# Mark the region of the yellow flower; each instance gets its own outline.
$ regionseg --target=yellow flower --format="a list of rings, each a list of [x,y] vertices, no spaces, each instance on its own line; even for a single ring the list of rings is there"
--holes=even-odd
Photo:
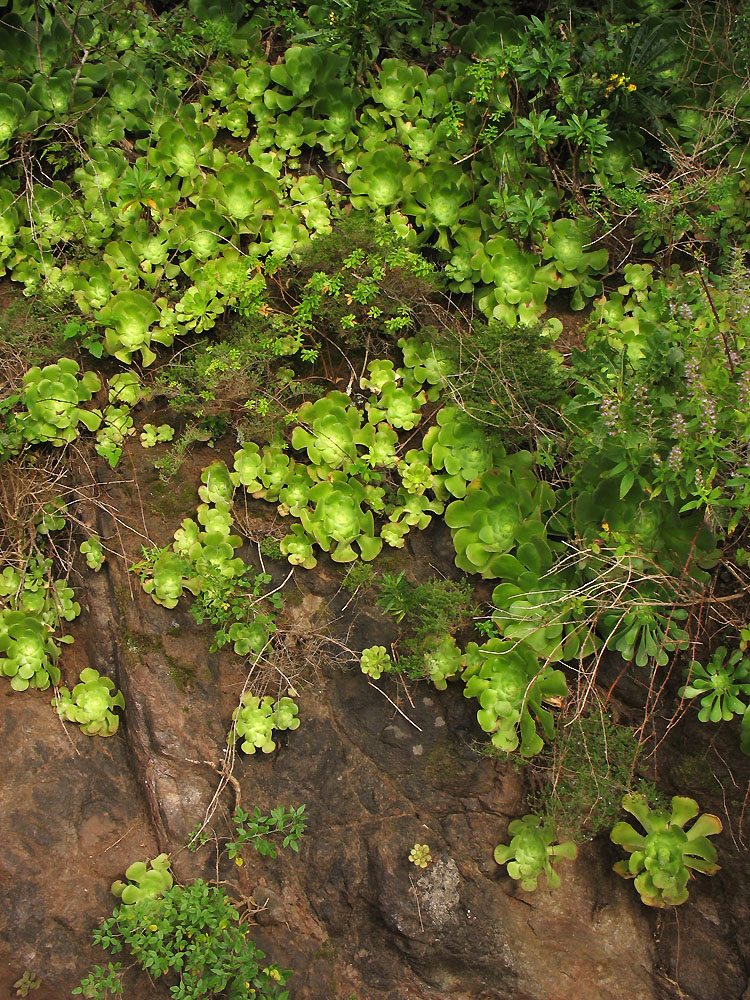
[[[631,83],[629,84],[628,85],[627,89],[630,93],[637,90],[637,86],[635,84]]]

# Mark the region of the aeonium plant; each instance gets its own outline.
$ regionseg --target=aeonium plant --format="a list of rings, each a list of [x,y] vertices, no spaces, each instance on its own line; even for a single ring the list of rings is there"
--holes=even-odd
[[[143,862],[136,862],[129,866],[125,873],[126,883],[121,880],[116,880],[111,887],[111,893],[121,900],[123,905],[130,906],[148,900],[156,899],[173,886],[173,877],[170,870],[171,863],[169,855],[161,854],[151,861]]]
[[[101,382],[94,372],[87,372],[78,378],[79,365],[71,358],[62,358],[56,363],[40,368],[34,365],[23,377],[24,388],[20,399],[28,411],[20,416],[20,424],[24,439],[30,443],[47,442],[58,448],[73,441],[78,435],[78,424],[82,422],[89,431],[97,430],[103,418],[99,410],[88,410],[79,405],[90,399],[101,387]]]
[[[114,711],[117,707],[124,709],[125,705],[122,693],[116,689],[113,681],[92,668],[84,668],[80,675],[80,681],[70,692],[67,687],[62,687],[52,703],[61,719],[79,724],[86,735],[107,737],[116,733],[119,726],[119,719]]]
[[[494,852],[495,861],[499,864],[507,864],[507,871],[511,878],[519,880],[523,889],[529,891],[535,890],[540,876],[545,874],[550,889],[557,888],[561,882],[559,874],[552,868],[555,861],[561,858],[575,859],[577,855],[576,845],[571,841],[555,844],[551,820],[543,821],[540,817],[529,814],[522,818],[511,822],[508,832],[513,836],[509,845],[498,845]]]
[[[727,658],[727,649],[723,645],[716,649],[706,667],[694,659],[690,664],[688,674],[688,684],[680,688],[679,692],[680,697],[694,698],[699,697],[701,706],[698,717],[701,722],[709,722],[730,721],[736,713],[744,715],[750,702],[750,659],[744,656],[742,650],[736,650]]]
[[[656,907],[679,905],[688,898],[687,884],[693,870],[712,876],[719,870],[716,860],[716,849],[707,838],[722,832],[722,822],[716,815],[706,814],[700,816],[697,802],[689,797],[673,796],[671,812],[650,809],[644,795],[624,795],[622,806],[636,818],[646,833],[640,833],[628,822],[619,822],[610,834],[612,842],[621,845],[631,857],[617,863],[613,869],[625,878],[634,878],[637,891],[646,905]],[[684,829],[687,823],[698,817],[689,830]]]

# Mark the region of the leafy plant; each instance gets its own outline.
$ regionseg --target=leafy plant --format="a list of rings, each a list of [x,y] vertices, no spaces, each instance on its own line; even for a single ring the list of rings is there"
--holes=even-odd
[[[96,573],[100,570],[105,560],[105,556],[102,547],[101,539],[97,535],[93,535],[80,544],[80,553],[85,556],[88,567]]]
[[[410,852],[408,860],[417,867],[425,869],[432,860],[429,845],[423,844],[415,843]]]
[[[281,848],[289,848],[297,854],[299,851],[300,839],[306,829],[305,804],[295,808],[286,809],[282,806],[274,807],[267,816],[256,806],[251,814],[238,807],[232,818],[235,825],[234,837],[226,845],[229,859],[241,864],[241,854],[246,845],[252,845],[260,855],[276,859],[278,847],[270,838],[282,834]]]
[[[715,847],[707,838],[722,832],[722,824],[719,818],[710,814],[701,815],[686,833],[684,826],[699,815],[698,803],[689,797],[673,796],[671,810],[650,810],[644,797],[636,795],[624,795],[622,802],[623,808],[634,816],[646,832],[642,835],[626,822],[618,823],[611,832],[611,840],[625,849],[631,858],[616,863],[614,870],[625,878],[634,878],[637,891],[645,905],[659,907],[682,904],[688,897],[687,884],[692,870],[711,875],[718,871]]]
[[[539,877],[544,874],[550,889],[559,887],[561,880],[553,865],[558,858],[576,859],[577,853],[576,845],[571,841],[555,844],[552,822],[531,814],[510,822],[508,832],[513,836],[509,845],[498,845],[494,851],[495,861],[499,864],[506,864],[510,877],[521,882],[521,886],[524,890],[531,891],[536,890]]]
[[[387,673],[391,671],[393,666],[391,658],[384,646],[371,646],[362,651],[360,662],[360,668],[363,673],[377,680],[384,672]]]
[[[115,897],[122,900],[123,906],[131,906],[146,901],[160,898],[164,892],[172,888],[174,881],[170,870],[171,864],[169,855],[161,854],[152,860],[145,862],[135,862],[128,867],[125,874],[126,882],[117,879],[112,885],[111,890]]]
[[[81,671],[80,682],[73,687],[72,692],[63,686],[52,702],[62,720],[78,723],[84,733],[91,736],[97,735],[105,737],[115,734],[119,726],[119,718],[114,713],[115,708],[125,708],[124,698],[111,679],[100,675],[96,669],[86,667]]]
[[[140,968],[154,978],[174,974],[178,981],[169,987],[171,996],[194,1000],[213,997],[247,995],[248,990],[262,1000],[288,1000],[288,992],[281,989],[289,974],[280,970],[274,965],[262,966],[265,956],[248,936],[249,925],[239,922],[239,914],[222,887],[209,885],[198,879],[186,886],[164,886],[158,898],[146,897],[131,905],[120,906],[94,933],[94,943],[117,955],[126,946]]]
[[[605,830],[610,830],[618,818],[622,796],[634,790],[646,796],[652,805],[661,807],[663,797],[654,784],[637,777],[638,760],[642,748],[632,728],[614,723],[605,713],[592,712],[557,727],[553,739],[545,750],[545,756],[551,768],[549,778],[534,796],[531,802],[534,812],[550,819],[555,829],[574,834],[578,840],[591,839]]]

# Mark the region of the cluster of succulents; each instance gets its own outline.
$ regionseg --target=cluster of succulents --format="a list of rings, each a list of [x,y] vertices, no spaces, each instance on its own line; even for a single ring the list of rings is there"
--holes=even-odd
[[[481,706],[476,717],[482,729],[490,735],[493,747],[510,753],[520,747],[521,756],[531,757],[543,749],[543,740],[538,731],[538,725],[548,740],[552,738],[554,725],[552,714],[543,704],[559,704],[568,693],[564,673],[541,663],[532,649],[523,643],[494,638],[488,640],[481,646],[473,642],[468,644],[464,657],[464,668],[461,676],[465,683],[464,697],[477,698]]]
[[[296,730],[299,726],[298,707],[292,698],[285,696],[276,701],[270,696],[258,697],[246,692],[243,696],[240,704],[233,713],[233,725],[228,737],[230,745],[240,742],[240,747],[245,753],[253,754],[259,749],[264,753],[270,753],[277,748],[273,738],[274,731]]]

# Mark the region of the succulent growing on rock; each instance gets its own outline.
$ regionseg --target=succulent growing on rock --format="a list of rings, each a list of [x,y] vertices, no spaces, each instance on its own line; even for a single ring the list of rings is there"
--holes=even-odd
[[[98,572],[101,568],[105,559],[100,538],[95,534],[80,544],[80,552],[85,556],[87,564],[94,572]]]
[[[393,664],[390,656],[385,647],[376,645],[364,649],[361,655],[360,666],[361,672],[377,680],[382,673],[391,671]]]
[[[481,706],[476,718],[484,731],[490,733],[493,745],[500,750],[511,752],[519,746],[523,757],[533,756],[542,750],[544,743],[537,730],[537,724],[541,725],[544,735],[550,740],[553,734],[553,721],[551,713],[542,705],[544,700],[563,698],[568,692],[563,672],[541,665],[533,650],[521,643],[497,639],[491,639],[481,646],[470,642],[464,656],[465,667],[462,677],[465,682],[464,697],[477,697]]]
[[[60,681],[60,671],[56,664],[60,651],[50,637],[50,631],[41,615],[25,611],[6,611],[0,613],[0,673],[11,678],[11,686],[14,690],[23,691],[30,687],[46,690],[52,684]]]
[[[119,726],[119,717],[114,713],[115,708],[125,708],[124,698],[121,692],[116,689],[113,681],[92,668],[84,668],[80,675],[80,682],[74,686],[72,692],[66,687],[61,688],[57,697],[52,700],[52,704],[56,709],[61,719],[79,724],[84,733],[91,736],[97,735],[107,737],[116,733]]]
[[[314,538],[323,550],[331,553],[331,558],[337,562],[350,562],[358,557],[352,545],[357,544],[363,560],[369,561],[375,558],[382,548],[382,540],[376,537],[372,511],[363,511],[362,505],[367,499],[365,488],[356,480],[321,482],[311,489],[309,495],[310,502],[315,505],[312,511],[305,509],[300,512],[300,518],[305,531]]]
[[[705,668],[696,660],[691,661],[689,669],[688,684],[679,689],[680,696],[691,698],[700,697],[701,708],[698,717],[701,722],[731,721],[735,713],[744,715],[750,702],[750,659],[744,657],[741,650],[736,650],[727,658],[727,649],[721,645],[715,651]]]
[[[716,849],[707,838],[722,832],[722,822],[716,815],[706,814],[698,817],[699,809],[697,802],[689,797],[673,796],[671,811],[650,809],[644,796],[630,794],[623,797],[622,807],[634,816],[645,830],[645,834],[638,833],[628,822],[619,822],[611,832],[611,840],[623,847],[631,856],[617,863],[613,869],[625,878],[634,878],[636,888],[645,904],[656,907],[682,904],[688,898],[687,883],[692,870],[713,876],[719,869],[716,860]],[[684,828],[686,824],[697,816],[696,821],[687,832]]]
[[[574,859],[577,855],[576,845],[571,841],[553,844],[554,836],[551,820],[544,821],[538,816],[530,814],[511,822],[507,831],[513,836],[509,845],[498,845],[494,852],[495,861],[499,864],[506,864],[510,877],[521,882],[521,886],[524,890],[531,891],[535,890],[540,876],[545,873],[550,890],[560,886],[560,875],[552,868],[556,860],[562,858]]]

